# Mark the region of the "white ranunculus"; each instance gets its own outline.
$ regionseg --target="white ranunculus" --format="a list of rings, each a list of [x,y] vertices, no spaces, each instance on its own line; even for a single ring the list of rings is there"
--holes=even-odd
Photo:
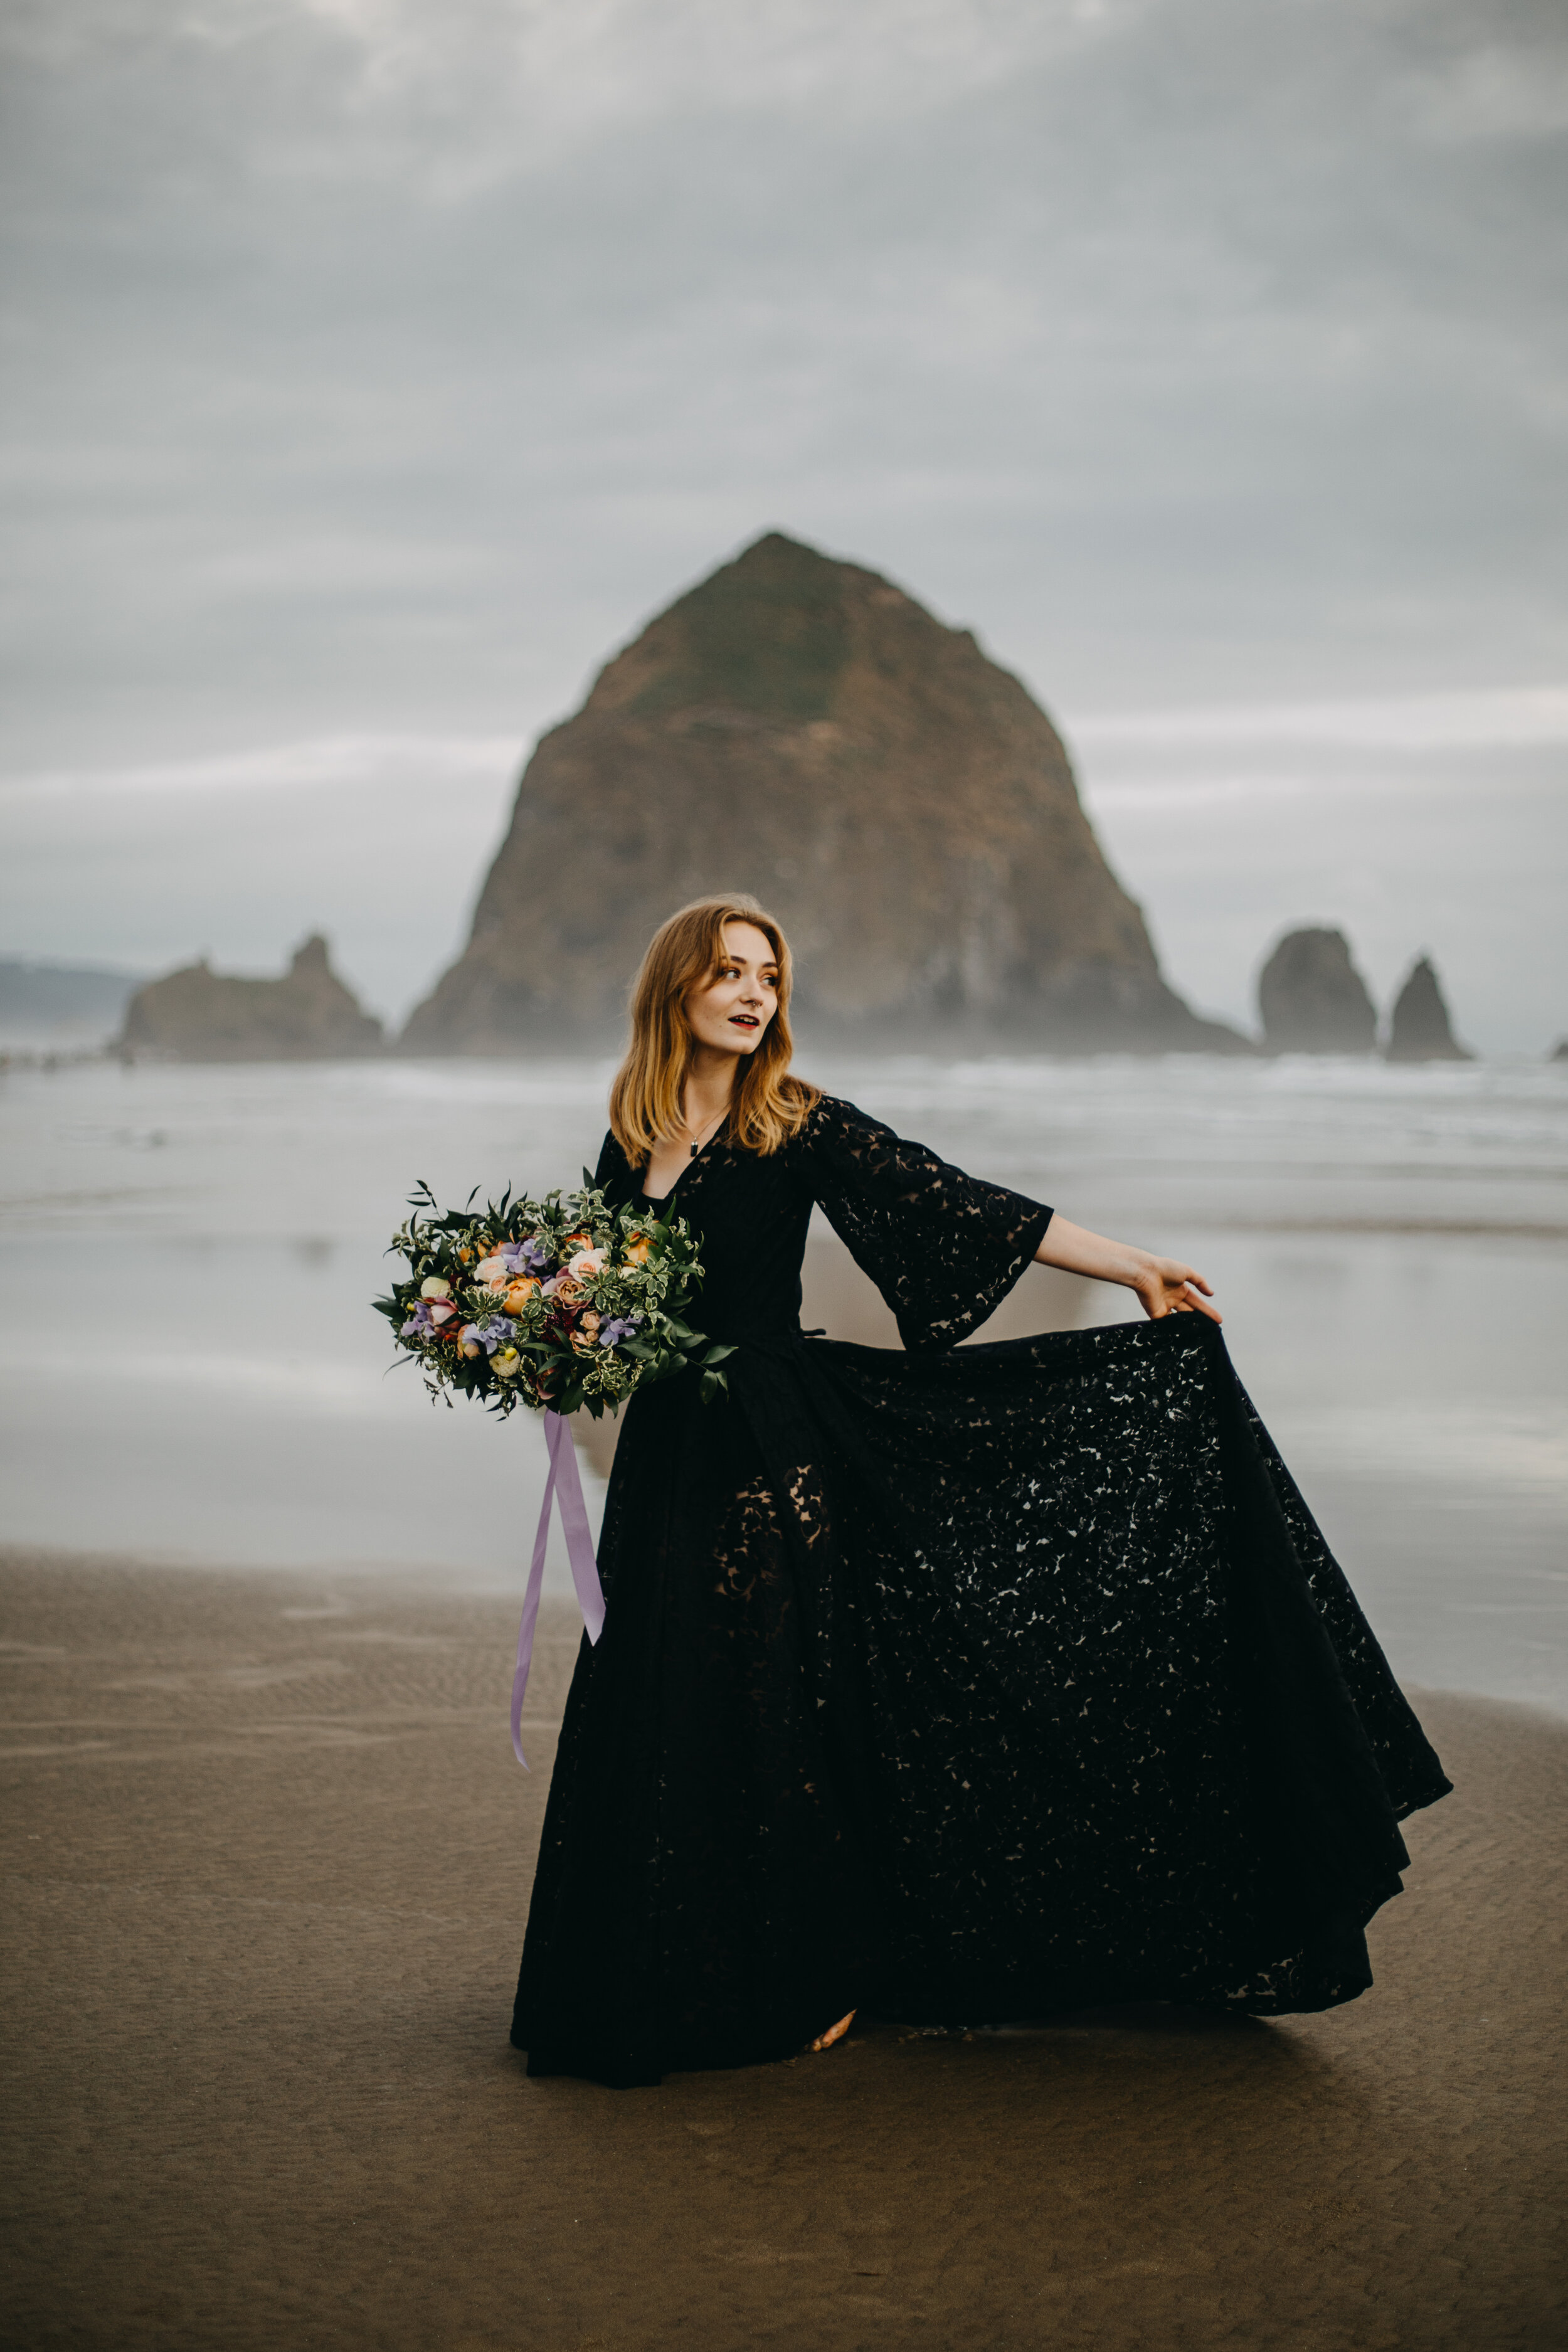
[[[446,1300],[451,1297],[452,1285],[443,1278],[432,1276],[426,1278],[421,1286],[420,1296],[426,1300]]]
[[[521,1360],[520,1352],[515,1348],[506,1347],[499,1350],[492,1360],[492,1369],[500,1379],[509,1380],[516,1376],[521,1368]]]

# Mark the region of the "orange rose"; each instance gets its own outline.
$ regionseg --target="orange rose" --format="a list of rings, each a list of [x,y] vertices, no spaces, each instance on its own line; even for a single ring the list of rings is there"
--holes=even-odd
[[[518,1314],[529,1301],[540,1294],[541,1284],[535,1277],[523,1277],[512,1283],[507,1289],[504,1296],[504,1307],[510,1313]]]
[[[588,1247],[591,1243],[591,1235],[585,1231],[579,1231],[565,1236],[561,1246],[563,1255],[569,1255],[579,1249]]]
[[[647,1236],[638,1236],[627,1243],[625,1252],[626,1263],[632,1265],[645,1265],[652,1256],[652,1243]]]

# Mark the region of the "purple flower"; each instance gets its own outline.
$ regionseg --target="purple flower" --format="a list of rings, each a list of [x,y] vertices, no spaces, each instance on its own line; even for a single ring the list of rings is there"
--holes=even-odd
[[[483,1286],[499,1289],[523,1275],[538,1275],[553,1268],[554,1255],[552,1249],[536,1235],[521,1241],[502,1243],[475,1266],[473,1279]]]
[[[481,1344],[487,1356],[493,1356],[501,1342],[510,1340],[516,1327],[512,1320],[503,1316],[492,1314],[463,1328],[460,1337],[465,1354],[478,1354],[478,1346],[470,1347],[470,1341]]]
[[[405,1339],[412,1338],[426,1339],[433,1336],[437,1327],[432,1320],[428,1302],[422,1300],[416,1305],[412,1314],[401,1328],[399,1336]]]
[[[553,1267],[553,1251],[538,1237],[530,1237],[521,1242],[506,1244],[495,1254],[504,1261],[510,1274],[537,1276]]]
[[[640,1325],[642,1318],[610,1318],[601,1323],[597,1334],[598,1344],[602,1347],[612,1347],[635,1334]]]

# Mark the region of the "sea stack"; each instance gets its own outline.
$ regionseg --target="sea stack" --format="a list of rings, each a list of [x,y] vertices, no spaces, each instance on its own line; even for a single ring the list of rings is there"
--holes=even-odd
[[[1364,982],[1353,964],[1348,941],[1337,929],[1306,928],[1288,933],[1276,946],[1264,967],[1258,983],[1259,1010],[1268,1053],[1372,1054],[1376,1045],[1377,1014]]]
[[[273,980],[215,973],[205,960],[144,985],[130,1001],[117,1049],[125,1055],[205,1062],[335,1059],[377,1054],[383,1047],[382,1024],[366,1013],[331,968],[327,941],[316,934],[296,950],[286,976]]]
[[[888,579],[772,532],[678,600],[604,668],[579,712],[542,738],[523,774],[510,827],[484,884],[468,947],[408,1023],[404,1051],[486,1055],[614,1042],[624,1031],[626,990],[656,925],[685,902],[708,892],[751,892],[786,925],[798,961],[796,1020],[805,1038],[905,1046],[1000,1039],[1048,1050],[1249,1050],[1233,1030],[1196,1017],[1163,981],[1141,912],[1110,873],[1079,803],[1071,768],[1055,728],[1017,679],[988,659],[967,630],[946,627]]]
[[[1469,1061],[1475,1057],[1454,1038],[1449,1013],[1433,963],[1425,955],[1416,961],[1399,993],[1393,1009],[1386,1056],[1392,1062],[1420,1062],[1436,1060]]]

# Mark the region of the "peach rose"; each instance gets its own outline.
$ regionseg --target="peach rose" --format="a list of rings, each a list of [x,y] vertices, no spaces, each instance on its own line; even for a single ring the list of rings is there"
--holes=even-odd
[[[626,1262],[631,1265],[640,1266],[648,1263],[652,1255],[652,1242],[646,1236],[637,1236],[626,1244],[625,1254]]]
[[[553,1299],[556,1304],[567,1306],[579,1303],[584,1296],[582,1286],[566,1273],[552,1278],[542,1286],[542,1294]]]
[[[505,1310],[511,1314],[520,1313],[529,1301],[540,1294],[541,1285],[536,1278],[531,1276],[518,1279],[510,1284],[504,1295]]]
[[[590,1309],[582,1315],[572,1335],[572,1345],[581,1352],[588,1352],[595,1348],[601,1319],[597,1313]]]
[[[589,1247],[580,1250],[569,1260],[566,1271],[569,1278],[581,1282],[603,1273],[608,1253],[603,1248]]]

